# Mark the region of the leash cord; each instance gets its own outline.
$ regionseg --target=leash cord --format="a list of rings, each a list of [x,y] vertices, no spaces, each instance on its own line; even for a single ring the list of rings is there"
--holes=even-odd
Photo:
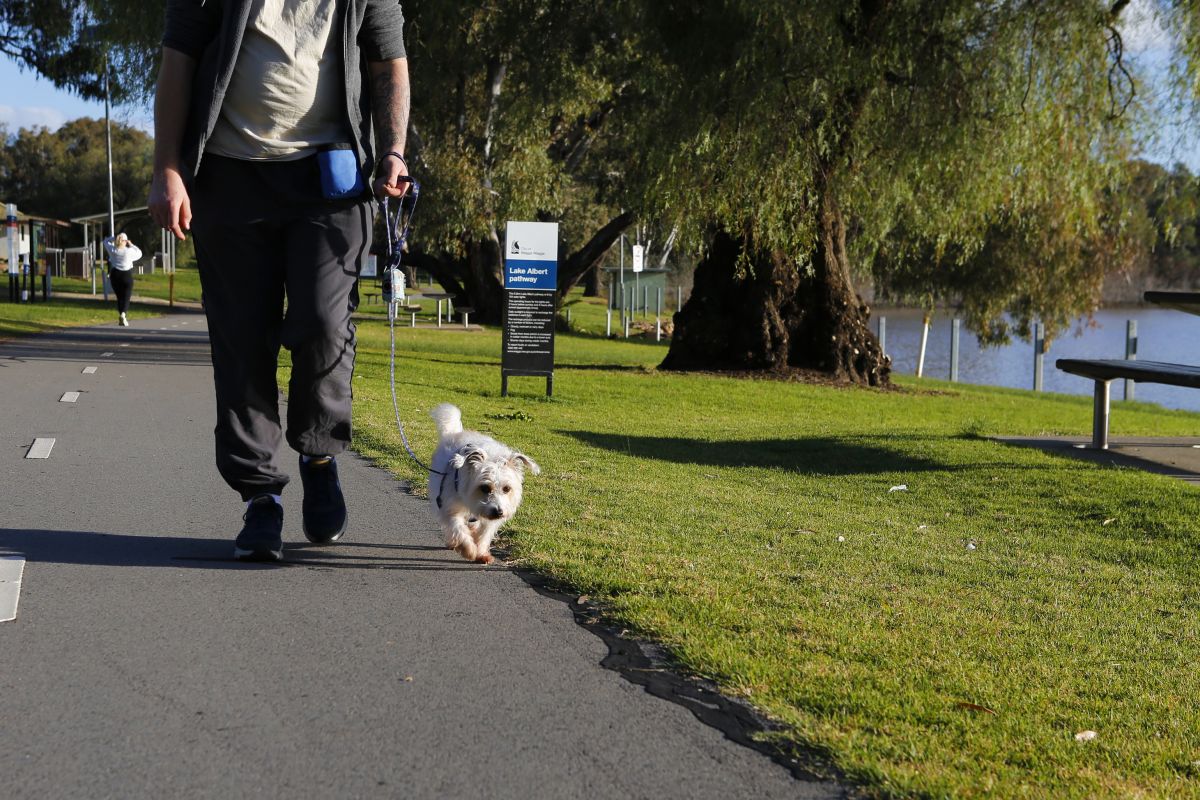
[[[397,209],[394,219],[389,210],[389,202],[387,196],[380,201],[388,236],[388,264],[384,271],[385,287],[389,289],[394,286],[393,271],[400,269],[403,246],[406,240],[420,190],[419,184],[411,178],[402,178],[411,183],[410,193],[412,200],[408,215],[401,228],[401,219],[403,215],[403,198],[397,202]],[[395,419],[403,445],[408,454],[417,465],[431,473],[445,476],[445,472],[438,471],[421,461],[412,448],[407,438],[399,410],[396,385],[395,346],[395,328],[397,305],[399,300],[394,291],[389,291],[388,313],[389,323],[389,367],[391,395]]]

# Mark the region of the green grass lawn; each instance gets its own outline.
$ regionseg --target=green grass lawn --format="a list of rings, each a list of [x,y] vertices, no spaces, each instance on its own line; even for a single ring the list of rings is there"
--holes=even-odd
[[[1128,469],[1104,468],[991,441],[992,434],[1088,433],[1091,399],[901,379],[901,391],[884,392],[653,371],[664,347],[583,336],[559,337],[554,399],[547,400],[541,379],[512,379],[510,398],[499,398],[499,333],[398,329],[397,381],[402,414],[416,451],[427,456],[436,441],[428,410],[445,399],[461,405],[466,421],[531,454],[545,471],[527,482],[526,502],[505,539],[514,559],[599,602],[614,621],[666,644],[683,669],[711,678],[788,726],[787,740],[827,752],[836,766],[880,797],[1200,797],[1200,680],[1196,668],[1200,606],[1200,492],[1180,482]],[[356,447],[423,490],[425,475],[403,453],[390,406],[386,325],[362,322],[356,388]],[[1113,434],[1197,435],[1200,416],[1119,402],[1113,416]],[[1099,733],[1093,742],[1074,740],[1085,729]]]
[[[154,274],[134,275],[134,296],[169,300],[171,277],[166,273],[159,271]],[[199,302],[201,294],[199,274],[198,269],[180,268],[176,269],[174,283],[174,299],[183,302]],[[52,291],[63,292],[92,293],[92,279],[69,278],[55,277]],[[97,282],[97,292],[102,294],[102,288]]]
[[[991,441],[988,436],[1069,433],[1088,438],[1092,399],[899,378],[900,390],[887,392],[705,375],[660,374],[653,369],[666,348],[643,340],[606,340],[594,333],[559,337],[554,399],[544,398],[544,380],[512,378],[513,397],[499,398],[499,332],[398,328],[397,378],[401,413],[416,451],[427,457],[436,441],[428,410],[446,399],[461,406],[466,421],[529,453],[545,471],[527,482],[526,502],[504,539],[513,559],[598,602],[613,621],[664,643],[683,670],[710,678],[787,726],[780,742],[817,749],[872,795],[901,797],[1200,797],[1200,558],[1200,492],[1184,483],[1130,469],[1105,468]],[[403,452],[393,419],[388,382],[388,337],[382,319],[361,319],[356,389],[356,448],[422,489],[426,476]],[[112,317],[109,305],[58,301],[47,306],[0,304],[0,336]],[[1113,434],[1197,435],[1200,415],[1117,402],[1112,422]],[[1074,740],[1084,729],[1098,732],[1094,742]]]
[[[115,300],[105,303],[99,300],[83,300],[52,297],[49,303],[38,302],[16,304],[4,302],[0,304],[0,339],[29,334],[46,332],[64,327],[116,322],[117,316]],[[165,309],[161,307],[134,304],[130,307],[129,318],[134,319],[151,317],[162,313]]]

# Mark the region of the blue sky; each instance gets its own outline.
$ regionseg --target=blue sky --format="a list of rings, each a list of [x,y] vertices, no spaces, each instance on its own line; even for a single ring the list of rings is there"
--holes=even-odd
[[[104,102],[86,101],[68,92],[58,89],[50,82],[39,77],[30,69],[22,70],[14,60],[0,55],[0,124],[6,125],[11,133],[23,127],[44,126],[53,130],[70,120],[83,117],[104,118]],[[149,107],[113,107],[112,120],[142,128],[148,132],[152,132],[152,113]]]

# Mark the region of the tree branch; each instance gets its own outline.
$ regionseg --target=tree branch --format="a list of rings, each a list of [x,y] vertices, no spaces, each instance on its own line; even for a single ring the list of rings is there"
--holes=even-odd
[[[633,222],[635,217],[632,212],[626,211],[611,220],[591,237],[586,244],[567,258],[560,267],[558,277],[557,298],[559,302],[573,289],[589,270],[595,267],[621,235]]]

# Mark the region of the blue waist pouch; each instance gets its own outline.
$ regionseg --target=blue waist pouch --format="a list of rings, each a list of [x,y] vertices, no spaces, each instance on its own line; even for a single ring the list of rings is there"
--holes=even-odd
[[[356,153],[350,144],[336,144],[323,147],[317,154],[317,162],[319,167],[322,195],[325,199],[334,200],[355,197],[363,193],[365,189],[365,182],[360,170]]]

